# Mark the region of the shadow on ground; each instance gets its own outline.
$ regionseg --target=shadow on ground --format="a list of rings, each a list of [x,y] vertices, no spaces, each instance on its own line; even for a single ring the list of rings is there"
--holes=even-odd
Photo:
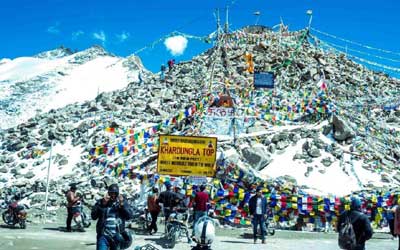
[[[21,229],[19,226],[19,225],[14,226],[10,225],[2,224],[1,226],[0,224],[0,228],[13,229]]]
[[[229,243],[240,244],[244,244],[248,245],[250,242],[248,241],[234,240],[222,240],[221,242]]]

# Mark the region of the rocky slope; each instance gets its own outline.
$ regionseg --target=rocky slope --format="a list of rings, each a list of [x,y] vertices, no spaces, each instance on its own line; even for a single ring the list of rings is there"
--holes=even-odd
[[[35,115],[26,121],[3,131],[0,136],[0,182],[2,187],[17,187],[40,212],[42,208],[45,185],[45,178],[52,140],[54,144],[51,162],[54,167],[50,184],[50,204],[58,208],[63,202],[63,192],[69,182],[78,182],[89,200],[100,197],[99,188],[104,186],[102,179],[111,183],[111,176],[104,177],[104,169],[122,163],[128,171],[133,166],[139,166],[139,172],[152,173],[156,164],[155,150],[136,145],[130,155],[116,153],[108,155],[88,154],[97,147],[104,149],[104,145],[119,145],[119,141],[130,136],[129,129],[139,131],[144,128],[154,128],[147,138],[156,138],[157,133],[171,133],[191,135],[203,134],[201,125],[206,122],[201,106],[206,107],[222,93],[228,93],[234,99],[237,116],[244,117],[244,125],[235,140],[230,136],[221,137],[219,143],[219,156],[224,155],[226,163],[234,163],[244,171],[247,179],[254,175],[268,177],[268,170],[281,155],[298,145],[300,151],[293,153],[287,164],[302,167],[306,179],[314,170],[323,175],[332,164],[358,184],[355,189],[378,186],[388,188],[398,185],[400,178],[398,168],[400,156],[399,142],[400,112],[395,104],[400,92],[400,82],[382,73],[371,71],[339,54],[333,54],[322,50],[306,31],[250,33],[243,29],[230,34],[222,35],[214,47],[189,61],[179,63],[166,73],[166,80],[160,80],[160,75],[144,74],[142,83],[132,82],[122,90],[99,94],[94,100],[72,104]],[[254,90],[251,63],[245,59],[250,53],[256,71],[272,71],[275,75],[275,90]],[[93,47],[90,53],[78,53],[67,56],[70,64],[81,64],[105,52]],[[131,194],[139,189],[140,179],[120,178],[124,190]],[[47,80],[43,80],[43,76],[38,76],[24,82],[15,82],[16,88],[49,84]],[[297,183],[296,176],[286,175],[278,178],[280,183],[289,182],[304,189],[314,188],[312,179],[307,184]],[[355,165],[367,172],[373,172],[376,180],[363,182]],[[125,68],[136,64],[137,58],[124,59]],[[219,171],[218,178],[226,178],[227,172]],[[58,69],[48,74],[61,76]],[[119,134],[110,131],[124,131]]]

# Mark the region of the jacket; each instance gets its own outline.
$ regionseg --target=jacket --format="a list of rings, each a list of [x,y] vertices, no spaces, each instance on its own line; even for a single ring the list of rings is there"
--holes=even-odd
[[[147,205],[149,212],[155,212],[153,213],[158,212],[156,213],[160,212],[161,209],[158,203],[157,204],[158,195],[156,194],[151,194],[153,195],[149,195],[147,199]]]
[[[356,210],[350,210],[350,211],[342,213],[339,218],[339,220],[337,226],[337,231],[339,232],[341,228],[341,225],[345,222],[346,216],[349,216],[350,221],[354,221],[352,224],[356,236],[357,246],[354,250],[363,250],[365,247],[365,242],[371,238],[373,233],[372,226],[371,228],[370,222],[367,216],[361,212]]]
[[[257,195],[255,195],[251,197],[249,201],[249,209],[250,215],[255,215],[257,206],[257,199],[258,199]],[[267,201],[265,197],[263,196],[261,197],[262,201],[261,207],[262,211],[262,214],[265,215],[267,214]]]
[[[125,221],[128,220],[132,219],[133,216],[131,208],[129,204],[124,200],[123,205],[124,206],[120,207],[118,202],[112,202],[111,200],[105,205],[103,204],[102,199],[97,201],[91,212],[91,218],[94,220],[98,219],[96,226],[96,231],[97,235],[102,235],[104,232],[104,225],[105,223],[107,210],[110,209],[108,213],[115,213],[117,218],[121,219],[122,223],[121,224],[121,232],[125,230]]]
[[[169,190],[167,190],[162,192],[161,192],[158,199],[158,203],[163,203],[164,209],[168,209],[172,210],[176,205],[177,196],[176,193],[173,192]]]

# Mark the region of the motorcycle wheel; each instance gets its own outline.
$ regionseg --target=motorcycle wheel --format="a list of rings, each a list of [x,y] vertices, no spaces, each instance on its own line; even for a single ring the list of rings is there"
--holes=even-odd
[[[172,229],[171,232],[170,247],[170,248],[174,248],[176,244],[176,242],[178,239],[178,232],[179,234],[178,230],[174,229]]]
[[[12,225],[16,224],[13,222],[13,215],[8,212],[9,211],[4,211],[2,214],[2,218],[4,222],[8,225],[14,226]]]
[[[19,223],[21,229],[26,229],[26,221],[25,220],[21,220]]]
[[[82,216],[82,223],[84,228],[89,228],[91,226],[91,222],[89,218],[87,217],[85,213],[83,213]]]
[[[86,221],[86,219],[83,223],[84,228],[89,228],[91,226],[91,222],[90,221]]]

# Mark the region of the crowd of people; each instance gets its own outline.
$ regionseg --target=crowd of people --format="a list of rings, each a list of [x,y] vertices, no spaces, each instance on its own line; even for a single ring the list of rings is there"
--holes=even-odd
[[[125,228],[125,221],[132,219],[132,209],[127,201],[120,192],[117,184],[113,184],[108,187],[108,191],[103,198],[97,201],[92,209],[91,216],[93,220],[97,220],[96,230],[97,234],[97,250],[111,250],[122,249],[132,243],[132,237],[129,232]],[[150,214],[152,219],[147,231],[151,235],[158,232],[157,219],[162,211],[165,223],[167,223],[170,214],[179,210],[193,209],[193,227],[201,217],[209,215],[209,210],[213,209],[210,201],[210,197],[205,185],[196,186],[193,196],[184,195],[187,192],[182,192],[182,186],[178,185],[174,186],[168,180],[164,184],[164,191],[160,192],[156,186],[152,187],[151,191],[147,196],[147,209]],[[339,233],[339,245],[343,244],[342,249],[362,250],[365,249],[365,244],[372,236],[373,232],[370,217],[362,212],[362,201],[358,198],[354,196],[351,200],[350,209],[341,213],[336,224],[335,230]],[[248,203],[249,209],[249,214],[252,222],[254,243],[256,243],[258,235],[260,235],[262,244],[266,244],[266,225],[265,220],[270,216],[272,211],[269,205],[269,201],[263,193],[263,187],[256,187],[255,194],[251,196]],[[384,214],[384,218],[388,223],[391,234],[395,237],[400,235],[400,208],[396,199],[390,208],[386,208]],[[71,209],[80,198],[76,194],[77,187],[73,183],[66,194],[67,204],[67,212],[66,231],[71,233],[71,222],[72,216]],[[340,242],[341,236],[343,239],[344,244]],[[349,224],[353,225],[349,232]],[[399,238],[399,250],[400,250],[400,236]]]

